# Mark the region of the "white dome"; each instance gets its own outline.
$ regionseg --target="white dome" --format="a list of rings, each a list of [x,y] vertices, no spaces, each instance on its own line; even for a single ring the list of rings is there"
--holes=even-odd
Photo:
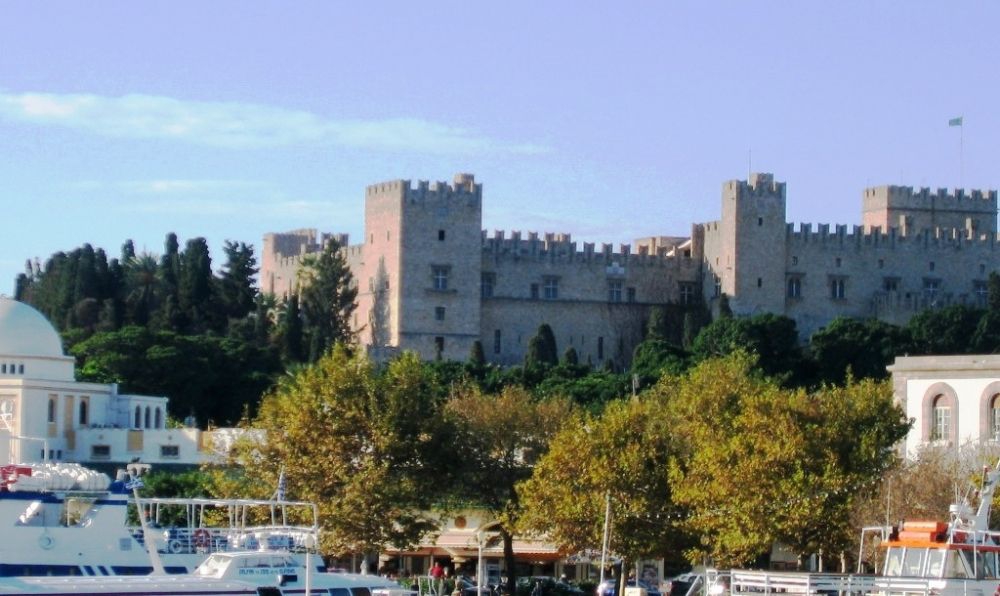
[[[53,326],[39,311],[28,305],[0,295],[0,355],[9,356],[65,358],[62,348],[61,338]]]

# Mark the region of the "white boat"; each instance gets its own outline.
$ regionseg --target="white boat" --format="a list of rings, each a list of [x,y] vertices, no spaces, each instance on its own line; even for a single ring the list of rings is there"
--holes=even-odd
[[[154,570],[146,544],[154,546],[166,573],[187,574],[213,553],[247,550],[275,550],[290,553],[300,559],[308,544],[314,544],[318,535],[318,516],[315,504],[281,500],[144,498],[138,508],[129,494],[124,475],[113,482],[108,476],[74,464],[43,463],[0,467],[0,577],[23,576],[116,576],[149,574]],[[140,527],[140,507],[143,519],[150,522],[145,535]]]
[[[853,574],[793,573],[732,570],[732,593],[760,596],[774,593],[795,594],[873,594],[887,596],[1000,596],[1000,533],[988,529],[992,501],[1000,479],[1000,461],[993,470],[984,470],[982,486],[978,491],[970,490],[963,502],[950,506],[950,521],[908,521],[897,527],[866,527],[861,542],[862,555],[865,549],[865,538],[872,532],[878,534],[885,557],[875,575]],[[974,510],[967,497],[977,491],[980,503]]]
[[[414,592],[402,588],[394,582],[377,576],[318,572],[289,554],[254,552],[218,553],[210,555],[193,573],[181,575],[150,575],[138,577],[20,577],[0,578],[0,595],[77,595],[81,594],[178,596],[215,595],[283,596],[291,594],[334,596],[412,596]]]

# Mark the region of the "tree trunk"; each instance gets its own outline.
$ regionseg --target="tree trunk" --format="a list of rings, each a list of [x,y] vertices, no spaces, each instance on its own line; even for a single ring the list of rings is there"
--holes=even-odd
[[[500,528],[500,532],[503,542],[504,558],[504,562],[506,570],[507,582],[507,588],[512,596],[516,596],[517,577],[516,574],[516,563],[513,545],[513,535],[504,528]]]

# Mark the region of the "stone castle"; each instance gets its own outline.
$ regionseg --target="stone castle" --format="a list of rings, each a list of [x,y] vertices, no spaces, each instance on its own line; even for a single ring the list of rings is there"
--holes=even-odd
[[[456,174],[453,183],[396,180],[367,187],[363,243],[350,245],[347,235],[322,235],[312,228],[264,235],[260,276],[262,291],[284,298],[296,290],[296,275],[304,256],[320,251],[329,237],[337,238],[358,285],[358,306],[353,324],[364,344],[379,358],[401,350],[416,350],[423,358],[467,359],[473,342],[479,340],[489,361],[505,365],[522,362],[528,342],[542,322],[552,326],[560,352],[573,346],[583,363],[627,365],[652,306],[706,304],[714,311],[725,293],[735,315],[774,313],[795,319],[802,340],[837,316],[874,317],[900,325],[922,309],[958,304],[985,305],[987,275],[999,266],[996,190],[949,193],[889,185],[867,189],[862,196],[862,225],[848,227],[786,223],[786,186],[761,172],[723,184],[721,220],[693,225],[690,237],[655,236],[617,247],[574,242],[569,235],[482,231],[482,187],[471,174]]]

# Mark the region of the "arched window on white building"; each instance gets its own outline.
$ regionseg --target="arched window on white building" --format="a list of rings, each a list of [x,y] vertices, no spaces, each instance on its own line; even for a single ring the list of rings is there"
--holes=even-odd
[[[945,441],[950,440],[952,436],[953,410],[949,399],[943,395],[936,395],[932,403],[931,433],[930,437],[931,441]]]
[[[47,421],[50,423],[56,423],[56,397],[50,397],[48,402]]]
[[[89,421],[88,410],[88,402],[82,399],[79,405],[79,425],[84,426],[88,425]]]
[[[155,408],[155,429],[159,429],[163,428],[162,413],[161,408]]]
[[[1000,394],[995,394],[990,398],[989,411],[989,438],[995,441],[1000,441]]]
[[[145,411],[144,424],[144,428],[148,429],[151,428],[151,410],[149,406],[146,406]]]
[[[134,422],[133,426],[137,429],[141,428],[141,422],[142,422],[141,418],[142,414],[141,411],[141,407],[137,405],[135,409]]]

